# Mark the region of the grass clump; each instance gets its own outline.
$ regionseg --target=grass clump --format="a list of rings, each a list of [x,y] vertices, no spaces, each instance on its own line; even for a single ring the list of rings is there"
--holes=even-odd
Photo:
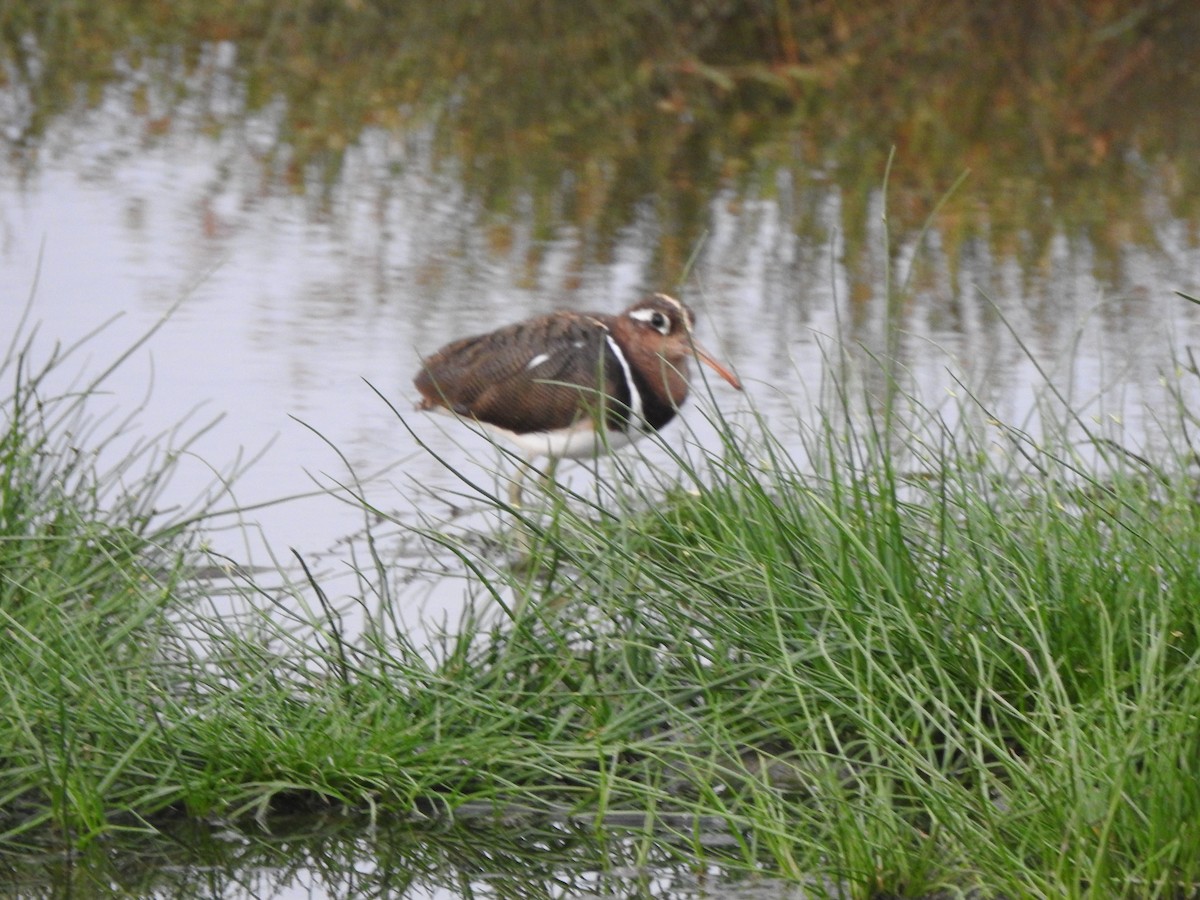
[[[112,367],[90,383],[50,389],[76,348],[57,348],[42,367],[31,363],[32,340],[22,346],[17,335],[0,365],[0,371],[12,385],[0,408],[0,682],[3,699],[0,734],[0,840],[6,843],[29,831],[54,827],[70,840],[85,840],[128,812],[149,813],[170,802],[169,796],[157,802],[132,786],[170,776],[174,754],[156,717],[162,698],[170,695],[179,640],[167,613],[195,593],[186,586],[195,542],[184,515],[166,522],[156,505],[188,441],[175,432],[140,442],[128,440],[129,418],[105,430],[88,406]]]
[[[1176,373],[1176,403],[1151,451],[1112,443],[1049,393],[1036,429],[1005,426],[968,398],[949,417],[904,396],[879,418],[836,386],[795,447],[782,445],[765,426],[717,422],[725,441],[719,452],[677,457],[670,483],[641,487],[624,473],[595,481],[595,493],[550,497],[544,510],[506,514],[529,534],[526,566],[500,565],[443,528],[426,534],[464,564],[473,596],[460,622],[427,647],[416,647],[397,615],[396,575],[375,541],[350,560],[358,580],[346,603],[326,596],[316,576],[272,586],[248,581],[218,614],[213,589],[196,580],[195,521],[159,524],[153,501],[174,456],[155,456],[144,477],[95,475],[99,453],[79,451],[81,391],[49,404],[21,359],[6,407],[0,549],[3,701],[0,842],[14,848],[51,829],[77,845],[120,828],[151,828],[167,811],[234,821],[298,810],[349,808],[380,817],[530,812],[597,828],[632,827],[631,852],[649,860],[663,854],[778,872],[825,892],[857,896],[914,896],[973,891],[982,896],[1180,896],[1200,885],[1200,609],[1200,517],[1195,502],[1191,367]]]
[[[731,430],[721,459],[678,460],[692,484],[662,499],[633,489],[622,515],[612,516],[609,496],[577,519],[565,506],[540,551],[550,576],[540,585],[533,642],[558,641],[557,657],[581,660],[561,715],[575,737],[613,754],[606,797],[654,797],[658,806],[724,814],[749,858],[766,858],[796,878],[828,878],[860,894],[917,895],[944,890],[979,890],[985,895],[1174,895],[1200,884],[1200,785],[1194,774],[1200,755],[1200,570],[1193,451],[1184,439],[1193,418],[1180,388],[1175,416],[1154,459],[1109,442],[1048,395],[1037,435],[1004,425],[963,404],[954,424],[917,403],[908,423],[883,432],[878,418],[853,414],[842,397],[830,404],[842,417],[818,421],[806,434],[803,455],[785,450],[764,430],[756,445]]]

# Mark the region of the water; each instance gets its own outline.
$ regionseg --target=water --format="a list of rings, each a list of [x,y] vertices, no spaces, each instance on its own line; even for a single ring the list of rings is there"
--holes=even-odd
[[[2,249],[0,334],[9,334],[30,295],[44,351],[52,340],[70,343],[108,323],[87,345],[81,368],[94,373],[164,318],[161,328],[105,385],[114,408],[127,412],[145,399],[144,430],[155,434],[195,410],[193,422],[224,419],[196,445],[172,491],[183,504],[242,458],[260,457],[220,505],[251,507],[230,530],[214,529],[209,541],[218,552],[249,566],[291,565],[291,547],[313,560],[331,594],[346,590],[343,539],[364,526],[363,512],[324,493],[352,480],[340,452],[360,479],[385,472],[367,491],[370,501],[403,522],[444,518],[461,483],[416,442],[376,389],[432,449],[479,484],[496,487],[497,451],[456,422],[412,413],[419,357],[456,338],[559,307],[615,311],[645,292],[677,287],[653,282],[653,249],[662,229],[650,216],[620,231],[607,261],[577,268],[578,247],[570,227],[536,238],[517,215],[498,248],[483,209],[434,160],[429,136],[367,132],[347,156],[343,177],[321,201],[262,178],[252,141],[185,128],[161,140],[149,138],[117,97],[93,112],[65,118],[52,127],[37,167],[0,179]],[[1022,420],[1043,384],[1036,368],[1007,330],[1006,320],[1073,399],[1091,401],[1086,411],[1117,430],[1138,429],[1139,409],[1157,404],[1158,375],[1170,366],[1169,333],[1188,339],[1197,317],[1167,290],[1200,269],[1200,253],[1167,221],[1158,250],[1130,248],[1122,284],[1097,278],[1087,248],[1056,240],[1047,270],[1031,276],[979,246],[960,254],[954,287],[935,235],[930,249],[917,251],[910,236],[899,237],[893,277],[900,279],[918,253],[930,270],[905,303],[899,361],[928,404],[952,406],[966,385],[992,403],[996,414]],[[698,308],[700,338],[740,372],[746,397],[717,382],[712,393],[723,414],[735,417],[752,403],[785,441],[798,434],[821,389],[827,354],[839,346],[887,354],[885,297],[854,298],[857,283],[884,281],[883,233],[851,270],[837,229],[841,210],[832,194],[821,200],[825,242],[807,242],[790,227],[786,202],[740,198],[730,189],[708,199],[711,227],[682,295]],[[454,618],[466,590],[453,570],[445,580],[415,579],[401,592],[402,613],[411,625]],[[672,447],[712,440],[701,402],[692,401],[663,437]],[[591,476],[577,466],[562,467],[576,486]],[[397,532],[397,553],[422,552]],[[871,203],[877,223],[885,212],[882,194]],[[650,460],[667,469],[670,460],[650,450]],[[490,528],[498,523],[469,520],[469,527]]]
[[[234,489],[243,506],[315,491],[347,478],[331,442],[361,475],[387,469],[394,494],[372,494],[374,501],[404,516],[413,485],[452,487],[456,481],[418,445],[373,388],[386,396],[433,449],[487,484],[496,451],[453,423],[411,413],[419,358],[449,340],[559,307],[613,311],[651,290],[677,288],[651,280],[657,224],[637,221],[620,233],[607,260],[577,271],[571,229],[536,240],[515,217],[504,247],[491,246],[485,213],[433,160],[428,140],[369,131],[348,155],[343,176],[322,203],[256,176],[253,143],[191,130],[151,140],[115,101],[55,124],[35,168],[0,178],[0,334],[11,334],[29,296],[45,353],[51,341],[72,342],[109,322],[86,346],[86,370],[96,371],[167,315],[161,330],[114,375],[107,387],[114,406],[127,411],[149,397],[141,420],[149,433],[168,427],[190,411],[225,419],[195,447],[194,482],[175,485],[185,499],[241,454],[265,453]],[[983,247],[968,248],[955,261],[954,286],[938,244],[919,252],[905,235],[893,265],[899,280],[918,251],[931,270],[905,303],[899,361],[930,404],[958,390],[952,371],[1019,419],[1042,384],[1035,367],[1008,331],[1009,325],[1074,398],[1108,393],[1102,412],[1116,419],[1134,414],[1171,360],[1166,334],[1186,344],[1197,317],[1170,289],[1193,283],[1200,258],[1183,229],[1166,220],[1158,249],[1129,248],[1121,284],[1097,278],[1088,249],[1057,240],[1045,271],[1029,276],[1013,260],[998,260]],[[725,193],[709,199],[711,228],[683,294],[698,310],[700,337],[736,368],[748,387],[746,398],[717,383],[713,394],[723,413],[735,415],[750,402],[785,437],[818,393],[831,341],[886,352],[886,301],[880,296],[853,298],[858,281],[883,278],[883,241],[852,271],[843,260],[836,199],[824,200],[828,242],[807,243],[789,227],[786,204]],[[269,546],[319,553],[361,525],[361,514],[325,495],[258,510],[250,519]],[[261,564],[263,552],[230,535],[213,536],[219,550]],[[704,437],[705,421],[693,402],[683,418]],[[667,442],[688,440],[686,425],[667,431]]]
[[[501,830],[465,820],[456,823],[384,820],[369,828],[362,820],[332,814],[276,823],[273,830],[255,834],[197,825],[165,828],[161,836],[127,837],[69,856],[53,851],[8,858],[0,873],[0,890],[13,897],[114,896],[288,900],[383,896],[406,900],[450,900],[454,898],[571,898],[632,897],[685,900],[720,897],[732,900],[804,900],[806,890],[769,877],[738,875],[722,867],[718,848],[707,863],[674,864],[642,836],[622,837],[618,828],[598,840],[589,827],[513,820]]]
[[[843,182],[839,168],[790,158],[785,148],[812,135],[784,134],[765,163],[729,158],[760,173],[751,185],[731,174],[712,187],[660,172],[615,226],[581,204],[574,185],[588,181],[590,159],[573,160],[550,189],[518,188],[499,206],[478,189],[486,168],[448,152],[437,124],[368,128],[354,135],[333,177],[313,185],[287,176],[277,156],[284,115],[278,102],[247,109],[231,44],[215,44],[184,95],[168,101],[151,62],[102,88],[99,102],[71,102],[32,140],[8,133],[7,163],[0,171],[0,342],[12,335],[28,304],[40,354],[93,333],[67,372],[96,373],[155,326],[160,328],[107,382],[96,411],[137,409],[144,435],[168,429],[189,413],[196,424],[223,417],[193,448],[170,495],[181,504],[210,489],[239,458],[260,456],[220,505],[245,507],[240,528],[211,532],[215,550],[248,565],[270,566],[296,548],[336,582],[364,512],[329,493],[367,475],[370,500],[402,524],[391,529],[400,570],[434,568],[402,525],[445,518],[470,499],[434,453],[485,486],[495,485],[495,448],[457,424],[411,412],[418,359],[449,340],[560,307],[616,311],[649,290],[678,293],[697,309],[702,341],[736,369],[747,387],[744,397],[716,381],[712,401],[734,418],[754,407],[785,442],[797,437],[820,394],[828,356],[843,347],[858,360],[889,355],[911,390],[953,417],[957,398],[972,390],[1000,417],[1024,421],[1044,387],[1043,370],[1089,419],[1136,446],[1154,440],[1153,412],[1167,408],[1159,377],[1198,335],[1200,315],[1173,291],[1200,294],[1200,250],[1195,223],[1176,203],[1180,161],[1147,158],[1130,141],[1129,163],[1154,172],[1137,198],[1146,233],[1101,239],[1062,214],[1002,220],[1003,187],[1028,176],[979,164],[922,242],[919,216],[888,211],[919,197],[930,208],[950,181],[924,178],[922,157],[899,152],[893,167],[910,183],[885,194],[881,165],[865,191]],[[174,860],[149,854],[147,882],[126,889],[147,896],[192,896],[208,872],[211,896],[344,897],[357,876],[379,890],[379,848],[337,846],[331,858],[308,848],[288,856]],[[399,600],[406,622],[452,620],[466,588],[452,566],[447,577],[402,578]],[[706,885],[643,869],[630,882],[545,879],[544,895],[604,895],[637,889],[650,896],[703,897]],[[410,880],[401,897],[499,896],[497,867],[462,874],[463,854],[449,859],[449,882]],[[712,441],[703,402],[691,402],[663,437],[673,447]],[[1096,191],[1095,181],[1033,185],[1061,199]],[[9,85],[3,101],[12,116],[30,118],[18,86]],[[982,227],[957,229],[954,217],[982,207]],[[906,283],[909,289],[890,312],[885,282]],[[783,896],[770,884],[765,895],[725,886],[718,896]],[[563,466],[564,477],[585,484],[586,469]],[[647,465],[670,466],[667,454],[650,450]],[[1132,200],[1116,193],[1105,200],[1115,211]],[[53,893],[82,870],[71,870],[47,889]],[[527,851],[519,885],[532,885]],[[895,139],[886,132],[872,135],[876,149]],[[882,392],[878,369],[865,383]]]

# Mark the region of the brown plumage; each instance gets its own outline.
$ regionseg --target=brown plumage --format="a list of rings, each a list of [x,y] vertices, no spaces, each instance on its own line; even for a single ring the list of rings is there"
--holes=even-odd
[[[481,423],[507,436],[530,456],[571,457],[589,456],[622,445],[667,425],[688,395],[688,358],[695,355],[740,391],[738,378],[695,343],[692,334],[694,314],[677,299],[658,294],[636,303],[616,316],[558,311],[448,344],[425,361],[414,382],[421,395],[420,410],[444,410]],[[603,423],[604,437],[596,432]]]

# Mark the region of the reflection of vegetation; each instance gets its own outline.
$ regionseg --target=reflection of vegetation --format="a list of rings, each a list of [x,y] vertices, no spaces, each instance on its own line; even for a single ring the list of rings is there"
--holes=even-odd
[[[1055,230],[1084,237],[1111,261],[1127,243],[1155,244],[1154,217],[1144,199],[1151,188],[1163,196],[1173,215],[1195,225],[1198,220],[1200,120],[1186,111],[1184,98],[1200,95],[1200,8],[1195,3],[1130,0],[1006,5],[961,0],[942,4],[743,2],[700,4],[644,0],[607,4],[400,3],[371,0],[140,3],[128,0],[7,5],[0,16],[10,81],[28,94],[22,142],[33,146],[51,118],[75,102],[80,86],[95,100],[98,87],[142,60],[166,60],[180,84],[212,65],[202,48],[226,40],[237,48],[234,70],[250,110],[283,98],[280,161],[293,178],[329,177],[364,127],[401,128],[415,119],[435,119],[440,153],[457,161],[463,177],[502,220],[527,196],[541,230],[565,219],[599,238],[599,253],[642,204],[653,204],[662,223],[664,264],[676,270],[706,224],[707,201],[719,185],[732,181],[748,192],[775,192],[779,168],[794,172],[791,191],[810,191],[812,171],[837,181],[851,259],[863,238],[869,200],[891,145],[900,149],[893,228],[913,227],[964,167],[974,171],[970,197],[953,204],[941,226],[950,250],[978,236],[1029,267],[1041,265]],[[170,128],[172,111],[146,103],[149,129]],[[797,229],[819,228],[799,201]]]
[[[536,900],[603,891],[602,896],[689,897],[693,892],[672,890],[671,884],[690,885],[693,881],[688,865],[670,861],[645,835],[628,839],[563,822],[540,822],[530,819],[501,821],[490,816],[465,817],[455,821],[387,816],[373,823],[360,816],[328,813],[289,819],[276,816],[269,832],[252,826],[239,834],[187,820],[163,823],[161,832],[113,836],[71,856],[52,846],[0,858],[0,889],[25,897],[93,896],[118,890],[125,896],[255,898],[289,895],[299,887],[319,896],[364,898],[438,895]]]

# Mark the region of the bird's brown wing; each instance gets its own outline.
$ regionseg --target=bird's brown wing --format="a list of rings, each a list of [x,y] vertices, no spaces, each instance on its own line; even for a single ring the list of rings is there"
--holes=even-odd
[[[600,318],[562,312],[510,326],[491,333],[451,343],[427,360],[415,383],[423,398],[423,408],[441,406],[467,417],[518,433],[570,427],[600,405],[601,391],[580,384],[602,384],[604,393],[618,391],[617,399],[625,403],[611,377],[616,363],[607,344],[607,331]]]

